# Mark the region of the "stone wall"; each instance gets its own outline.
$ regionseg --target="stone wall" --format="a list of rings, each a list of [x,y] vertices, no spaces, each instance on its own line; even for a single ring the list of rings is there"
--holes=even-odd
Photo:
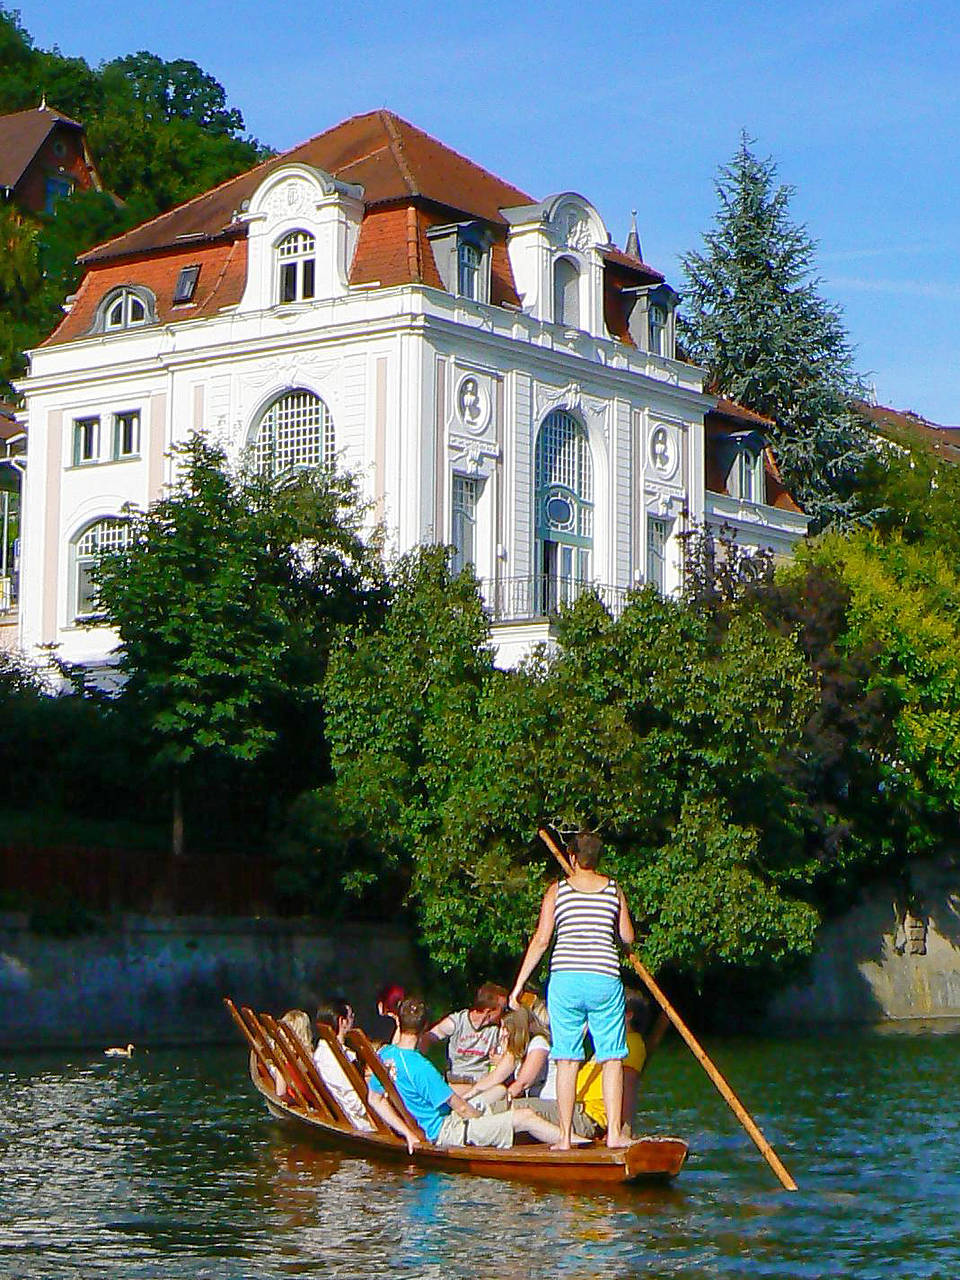
[[[817,951],[807,981],[787,988],[774,999],[767,1013],[773,1023],[870,1022],[887,1019],[960,1017],[960,869],[953,861],[939,866],[925,866],[914,871],[909,897],[893,886],[879,886],[865,892],[859,905],[842,918],[826,922],[821,930]]]
[[[33,933],[23,913],[0,913],[0,1048],[90,1046],[228,1042],[238,1034],[221,1003],[223,996],[279,1013],[290,1007],[312,1007],[323,994],[343,993],[353,1002],[362,1024],[376,1030],[374,994],[388,980],[414,986],[417,968],[410,940],[403,932],[378,925],[346,925],[258,918],[154,917],[124,915],[98,931],[63,939]]]

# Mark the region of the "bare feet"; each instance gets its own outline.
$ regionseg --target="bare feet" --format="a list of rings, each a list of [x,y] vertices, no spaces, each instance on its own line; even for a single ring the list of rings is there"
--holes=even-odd
[[[570,1141],[565,1143],[562,1140],[551,1145],[550,1150],[555,1151],[568,1151],[572,1150]]]
[[[629,1139],[621,1137],[617,1138],[612,1138],[608,1136],[606,1143],[607,1147],[611,1149],[621,1149],[629,1147],[632,1143]]]

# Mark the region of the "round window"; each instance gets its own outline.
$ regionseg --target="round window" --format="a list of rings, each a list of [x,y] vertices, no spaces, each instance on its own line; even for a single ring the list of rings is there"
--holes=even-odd
[[[573,507],[568,499],[558,496],[554,496],[549,498],[546,504],[546,512],[549,523],[554,527],[563,528],[567,527],[573,522]]]

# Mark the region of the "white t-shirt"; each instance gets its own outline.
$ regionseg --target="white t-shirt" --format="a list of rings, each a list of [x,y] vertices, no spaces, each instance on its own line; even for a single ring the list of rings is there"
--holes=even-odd
[[[557,1060],[550,1057],[547,1062],[545,1076],[538,1095],[541,1099],[549,1101],[556,1101],[557,1095],[556,1090]]]
[[[548,1055],[540,1069],[539,1074],[527,1088],[528,1094],[532,1096],[544,1096],[542,1091],[549,1076],[551,1064],[549,1057],[550,1042],[545,1036],[535,1035],[528,1042],[527,1053],[537,1050],[545,1051]]]
[[[357,1093],[330,1046],[322,1038],[314,1052],[314,1061],[320,1075],[327,1087],[344,1110],[355,1127],[369,1133],[373,1128]]]

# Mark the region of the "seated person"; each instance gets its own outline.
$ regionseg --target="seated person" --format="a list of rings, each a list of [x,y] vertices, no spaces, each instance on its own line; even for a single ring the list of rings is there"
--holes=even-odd
[[[545,1031],[526,1007],[515,1010],[507,1010],[502,1016],[500,1041],[489,1072],[461,1096],[483,1110],[505,1098],[509,1102],[527,1092],[545,1072],[549,1053],[549,1040]]]
[[[462,1099],[437,1070],[417,1049],[428,1021],[424,1002],[416,997],[409,997],[402,1002],[399,1012],[401,1034],[397,1045],[384,1046],[379,1055],[388,1066],[402,1100],[429,1140],[437,1146],[475,1145],[508,1148],[513,1145],[515,1133],[524,1132],[545,1143],[559,1141],[560,1129],[525,1108],[516,1108],[497,1114],[483,1114]],[[382,1088],[374,1078],[371,1082],[371,1091]]]
[[[328,1089],[354,1126],[363,1132],[372,1132],[373,1127],[357,1092],[332,1047],[321,1036],[313,1055],[317,1070]],[[352,1007],[344,999],[334,998],[322,1003],[318,1008],[315,1021],[330,1028],[342,1046],[355,1021]],[[391,1129],[405,1140],[410,1154],[421,1141],[407,1123],[401,1118],[387,1098],[381,1093],[376,1093],[368,1089],[368,1100],[371,1108]],[[352,1059],[353,1055],[344,1046],[343,1053]]]
[[[623,1061],[623,1092],[621,1125],[629,1135],[635,1110],[639,1080],[646,1058],[646,1049],[642,1033],[648,1023],[649,1007],[643,996],[632,992],[626,996],[626,1033],[628,1056]],[[607,1128],[607,1116],[602,1087],[602,1066],[594,1057],[587,1061],[578,1072],[576,1095],[577,1101],[600,1129]]]
[[[420,1046],[422,1052],[427,1053],[432,1044],[447,1040],[448,1065],[447,1080],[461,1093],[470,1088],[490,1070],[492,1056],[496,1051],[499,1039],[499,1026],[508,995],[506,989],[489,981],[478,988],[472,1007],[448,1014],[437,1023],[423,1036]]]
[[[280,1022],[290,1029],[294,1035],[304,1046],[308,1052],[312,1052],[312,1030],[309,1014],[302,1010],[292,1009],[282,1015]],[[274,1065],[270,1065],[270,1073],[278,1097],[289,1103],[303,1101],[301,1091],[294,1082],[289,1082]]]
[[[398,1013],[399,1005],[405,997],[406,993],[403,987],[395,983],[391,983],[384,986],[378,994],[376,1001],[378,1014],[383,1018],[389,1019],[393,1026],[393,1030],[389,1043],[396,1043],[399,1036],[399,1024]]]

